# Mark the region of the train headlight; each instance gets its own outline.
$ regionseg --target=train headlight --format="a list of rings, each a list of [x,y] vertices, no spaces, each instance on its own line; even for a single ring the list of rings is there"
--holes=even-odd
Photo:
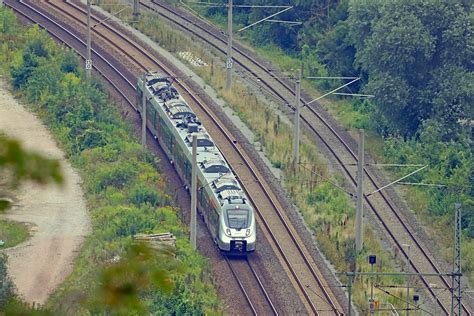
[[[251,229],[247,229],[246,232],[246,236],[248,237],[251,233]]]
[[[227,236],[231,236],[231,231],[228,227],[226,230],[226,234]]]

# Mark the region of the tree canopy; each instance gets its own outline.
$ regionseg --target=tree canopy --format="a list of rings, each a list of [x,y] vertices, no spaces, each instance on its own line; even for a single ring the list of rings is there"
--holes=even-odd
[[[355,67],[368,74],[368,83],[365,90],[376,95],[375,104],[378,112],[384,116],[386,132],[407,136],[415,134],[423,121],[433,119],[447,129],[443,137],[448,139],[456,136],[455,130],[461,121],[472,115],[471,104],[474,99],[473,68],[474,46],[472,15],[470,9],[455,1],[423,0],[400,0],[387,2],[378,0],[352,0],[349,6],[350,43],[356,47]]]

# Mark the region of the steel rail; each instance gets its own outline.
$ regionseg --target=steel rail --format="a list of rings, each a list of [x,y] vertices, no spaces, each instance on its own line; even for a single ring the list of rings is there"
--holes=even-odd
[[[247,257],[241,258],[238,260],[244,260],[247,264],[248,267],[260,290],[264,295],[268,304],[274,315],[279,315],[277,310],[273,303],[257,273],[250,263],[249,259]],[[235,269],[233,265],[233,260],[229,259],[229,257],[225,255],[225,259],[234,277],[237,281],[241,290],[255,315],[258,315],[257,309],[250,298],[250,296],[247,292],[243,283]]]
[[[206,108],[203,102],[199,100],[185,84],[178,79],[176,81],[197,104],[207,112],[207,114],[225,135],[229,142],[238,152],[242,159],[247,165],[261,187],[263,192],[269,200],[279,217],[294,243],[298,249],[314,278],[319,285],[320,289],[328,302],[332,309],[338,313],[338,309],[332,299],[314,268],[305,252],[302,248],[297,239],[290,226],[282,214],[282,208],[277,206],[277,204],[268,192],[269,188],[263,188],[264,178],[258,175],[254,168],[250,166],[248,162],[249,158],[245,158],[241,151],[236,146],[233,141],[234,138],[230,135],[210,112]],[[306,288],[302,283],[288,259],[288,256],[284,254],[284,250],[280,246],[263,215],[260,215],[262,220],[282,255],[292,274],[309,304],[311,305],[314,312],[317,313],[318,309],[314,305]],[[169,76],[174,74],[168,69],[164,69],[164,66],[153,56],[148,54],[147,50],[115,30],[106,23],[100,25],[106,28],[134,47],[144,56],[152,62],[158,67],[162,68]],[[131,56],[115,43],[111,44],[120,50],[144,70],[148,69],[136,57]],[[68,5],[73,6],[85,14],[83,9],[70,2],[66,2]],[[73,15],[70,16],[83,24],[84,22]],[[251,196],[250,191],[243,185],[250,198]],[[251,198],[251,202],[256,205],[255,201]],[[94,29],[95,33],[99,31]],[[97,18],[93,16],[94,19],[98,20]],[[110,39],[105,39],[109,41]]]
[[[246,258],[246,262],[247,261],[251,271],[252,271],[252,273],[259,284],[262,291],[263,291],[266,298],[274,314],[278,316],[279,315],[271,299],[262,282],[260,278],[255,270],[251,264],[248,258]]]
[[[383,192],[378,192],[380,196],[388,206],[417,248],[421,252],[428,263],[437,273],[442,272],[412,232],[388,198]],[[210,36],[225,44],[227,39],[221,37],[223,33],[218,31],[213,32],[209,31],[215,26],[205,22],[206,28],[184,16],[176,12],[174,8],[171,8],[155,1],[151,0],[152,3],[160,7],[186,21],[188,24],[199,28]],[[416,264],[409,258],[407,253],[392,231],[385,222],[383,218],[371,201],[364,194],[364,200],[379,220],[390,237],[415,271],[420,272]],[[225,49],[213,43],[187,25],[174,19],[168,14],[163,14],[154,8],[142,2],[141,5],[150,10],[155,12],[161,16],[203,40],[221,52],[226,53]],[[309,120],[302,114],[301,118],[306,124],[320,139],[337,160],[347,175],[355,185],[356,181],[341,159]],[[274,85],[268,83],[264,78],[260,77],[235,55],[233,60],[247,71],[258,78],[264,85],[281,99],[294,111],[294,108],[285,98]],[[234,45],[234,50],[245,58],[268,74],[273,79],[283,86],[288,92],[293,93],[289,85],[269,72],[267,68],[239,48],[238,45]],[[349,146],[327,121],[313,108],[309,106],[307,108],[320,119],[322,123],[326,126],[346,149],[353,159],[357,161],[357,157]],[[427,289],[446,314],[448,314],[448,310],[429,286],[428,282],[425,278],[421,277],[422,281],[425,285]],[[376,181],[370,172],[364,167],[364,172],[374,187],[378,188]],[[440,278],[444,285],[450,288],[450,283],[443,275]],[[472,314],[463,303],[463,310],[469,315]],[[306,104],[302,97],[301,101]]]
[[[257,311],[250,297],[240,279],[235,271],[235,270],[226,255],[225,259],[232,274],[234,278],[237,282],[241,291],[246,299],[247,302],[250,307],[251,308],[254,315],[258,315]]]
[[[233,143],[233,138],[229,136],[222,126],[218,125],[221,130],[226,136],[228,140],[232,145]],[[313,268],[308,261],[308,263],[307,263],[315,277],[315,278],[319,284],[321,282],[320,281],[318,277],[315,273]],[[237,147],[234,146],[244,161],[246,161],[245,158]],[[255,172],[250,165],[247,166],[250,168],[255,177],[259,177],[258,176]],[[264,190],[264,194],[268,196],[271,200],[271,198],[268,193],[262,185],[262,189]],[[189,95],[193,97],[197,103],[201,102],[195,98],[188,90]],[[291,269],[293,271],[291,271],[297,279],[298,282],[298,279],[294,271],[294,269]],[[213,116],[209,114],[212,119],[218,124],[214,117]],[[325,295],[327,295],[326,290],[327,289],[322,288]],[[299,250],[301,251],[300,245],[298,245],[295,240],[295,242],[297,245]],[[339,313],[334,305],[333,306],[335,312]],[[128,84],[132,86],[134,86],[134,85],[130,83],[131,82],[127,80]],[[261,181],[257,181],[260,185],[261,185]],[[302,253],[305,258],[307,256],[303,253]],[[289,264],[286,257],[285,256],[285,262],[286,260]],[[292,236],[292,233],[290,229],[289,231]],[[286,228],[289,229],[288,226],[285,225]],[[271,238],[275,238],[273,234]],[[300,282],[300,286],[303,287],[303,286]],[[304,292],[304,293],[307,297],[307,293]],[[317,313],[316,309],[313,310]],[[130,102],[128,103],[132,104],[134,103]],[[286,221],[283,219],[282,217],[282,221]],[[275,240],[277,244],[279,242]],[[284,253],[282,252],[282,253],[284,257]],[[291,237],[294,239],[294,236]],[[291,264],[290,263],[290,268],[291,268]],[[179,84],[183,85],[182,83]],[[201,106],[203,106],[202,103]],[[309,299],[309,297],[306,298]],[[160,66],[162,65],[157,65]]]

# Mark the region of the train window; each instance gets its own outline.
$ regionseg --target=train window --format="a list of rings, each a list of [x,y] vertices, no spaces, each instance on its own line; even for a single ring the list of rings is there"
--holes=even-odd
[[[152,124],[154,127],[156,124],[156,120],[155,122],[156,116],[156,111],[152,104],[149,102],[147,102],[147,118]]]
[[[247,228],[249,225],[249,210],[247,209],[239,209],[235,208],[237,209],[228,209],[226,210],[227,216],[225,217],[227,226],[230,228],[236,229],[240,229]]]
[[[159,124],[162,128],[163,129],[164,129],[165,123],[162,117],[160,115],[159,117]]]
[[[173,143],[174,139],[172,134],[171,132],[166,125],[165,123],[163,126],[163,130],[165,135],[163,139],[164,139],[166,145],[170,151],[172,151]]]
[[[209,199],[206,193],[204,188],[202,188],[201,190],[200,188],[201,204],[202,204],[205,211],[207,212],[209,207]]]
[[[211,223],[216,226],[218,222],[219,218],[219,215],[218,210],[214,205],[214,201],[213,203],[211,199],[209,205],[210,211],[209,209],[210,213]]]

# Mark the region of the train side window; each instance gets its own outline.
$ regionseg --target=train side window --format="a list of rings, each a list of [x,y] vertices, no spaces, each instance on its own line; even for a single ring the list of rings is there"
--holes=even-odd
[[[151,102],[147,102],[147,119],[151,122],[154,127],[155,125],[155,119],[156,111]]]
[[[217,210],[214,206],[213,203],[209,203],[209,208],[211,223],[216,226],[218,223],[219,218],[219,214]]]
[[[164,137],[163,138],[166,146],[170,152],[172,152],[173,142],[173,136],[171,132],[165,124],[163,126]]]
[[[206,193],[204,188],[202,189],[201,190],[201,198],[203,207],[205,212],[209,212],[208,207],[209,209],[209,199]]]

